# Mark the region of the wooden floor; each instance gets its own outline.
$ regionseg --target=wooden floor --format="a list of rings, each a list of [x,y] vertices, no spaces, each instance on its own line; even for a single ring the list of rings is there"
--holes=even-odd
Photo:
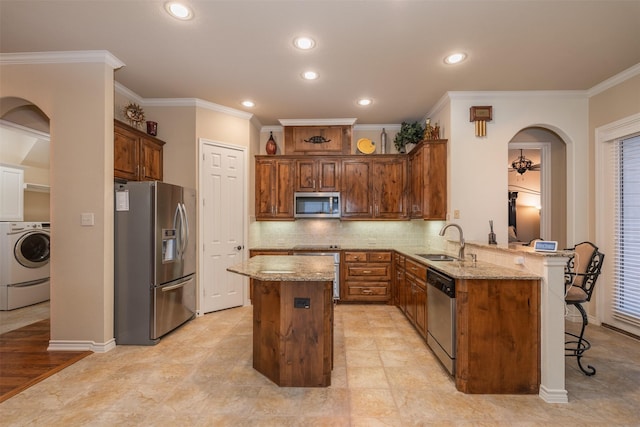
[[[0,335],[0,402],[4,401],[92,353],[88,351],[47,351],[50,337],[50,320],[46,319]]]

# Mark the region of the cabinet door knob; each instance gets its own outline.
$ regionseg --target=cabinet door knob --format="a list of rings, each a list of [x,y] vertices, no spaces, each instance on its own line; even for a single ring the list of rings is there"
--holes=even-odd
[[[245,247],[242,245],[238,245],[235,249],[239,251],[243,249]]]

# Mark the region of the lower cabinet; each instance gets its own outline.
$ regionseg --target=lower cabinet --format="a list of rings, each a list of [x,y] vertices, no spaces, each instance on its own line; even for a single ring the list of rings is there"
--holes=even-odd
[[[405,257],[397,252],[394,252],[393,256],[394,262],[394,280],[392,286],[393,303],[398,307],[405,313],[406,308],[405,304],[406,298],[404,293],[405,279]]]
[[[292,251],[288,250],[268,249],[263,250],[261,249],[249,249],[249,257],[252,257],[260,255],[291,255]],[[253,280],[255,279],[250,279],[249,290],[249,298],[253,303]]]
[[[391,287],[392,253],[389,251],[344,251],[344,257],[342,279],[341,300],[351,302],[391,302]]]
[[[538,280],[506,280],[456,280],[456,324],[457,328],[456,379],[456,386],[459,391],[466,393],[495,394],[535,394],[539,392],[540,376],[540,289]]]
[[[406,259],[405,266],[405,294],[406,302],[405,315],[413,325],[422,337],[426,339],[427,333],[427,308],[426,273],[427,267],[410,259]]]

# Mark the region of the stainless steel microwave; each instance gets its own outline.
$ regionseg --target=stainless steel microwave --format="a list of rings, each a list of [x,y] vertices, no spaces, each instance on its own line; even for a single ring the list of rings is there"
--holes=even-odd
[[[294,194],[295,214],[295,218],[340,218],[340,192],[297,192]]]

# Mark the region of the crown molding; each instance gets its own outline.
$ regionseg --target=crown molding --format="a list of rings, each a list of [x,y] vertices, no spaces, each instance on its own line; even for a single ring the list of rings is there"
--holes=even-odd
[[[5,65],[30,64],[51,64],[74,63],[105,63],[114,69],[118,69],[126,65],[107,50],[93,50],[91,51],[64,51],[42,52],[8,53],[0,53],[0,64]]]
[[[587,91],[588,96],[591,97],[599,94],[619,84],[640,74],[640,63],[639,63],[625,70],[602,82],[594,86]]]
[[[120,83],[114,80],[114,88],[115,92],[120,94],[132,101],[136,102],[137,104],[144,105],[144,99],[136,93],[132,91]]]
[[[353,126],[357,120],[357,118],[338,118],[334,119],[278,119],[282,126],[326,126],[349,125]]]
[[[467,100],[471,101],[493,99],[535,98],[569,98],[582,99],[587,98],[587,91],[583,90],[569,90],[547,91],[538,91],[533,90],[529,91],[449,91],[446,95],[452,100]]]

